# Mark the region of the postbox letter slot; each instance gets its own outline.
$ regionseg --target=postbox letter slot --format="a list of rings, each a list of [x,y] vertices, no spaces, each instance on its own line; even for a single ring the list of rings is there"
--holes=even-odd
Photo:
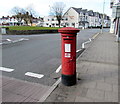
[[[72,39],[63,39],[66,40],[74,40]]]

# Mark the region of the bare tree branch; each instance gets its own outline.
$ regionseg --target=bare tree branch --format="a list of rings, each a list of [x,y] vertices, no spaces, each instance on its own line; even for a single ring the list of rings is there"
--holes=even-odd
[[[22,8],[18,7],[13,7],[11,10],[12,14],[16,15],[20,13],[23,14],[27,13],[26,12],[26,10]]]
[[[30,5],[26,8],[27,13],[28,12],[30,12],[28,13],[34,17],[38,16],[37,15],[37,13],[34,9],[32,4]]]
[[[61,22],[64,10],[65,6],[66,5],[62,2],[55,2],[51,8],[51,13],[55,16],[56,16],[59,26],[60,27]]]
[[[26,9],[18,7],[15,7],[11,9],[11,11],[14,15],[14,16],[17,20],[19,24],[22,20],[24,20],[27,25],[28,25],[30,22],[32,26],[32,22],[34,17],[36,13],[32,7],[28,6]]]

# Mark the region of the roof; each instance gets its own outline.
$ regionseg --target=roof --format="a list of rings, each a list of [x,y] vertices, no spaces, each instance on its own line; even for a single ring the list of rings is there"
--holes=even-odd
[[[72,7],[76,12],[80,14],[82,12],[84,14],[88,13],[88,10],[86,9],[78,8]]]
[[[89,16],[94,16],[94,14],[93,10],[89,10],[88,13]]]
[[[82,8],[78,8],[72,7],[77,13],[80,13],[82,10]]]
[[[87,12],[89,16],[96,16],[100,18],[102,18],[103,14],[102,14],[98,12],[94,12],[93,10],[89,10],[80,8],[71,7],[63,14],[65,15],[71,8],[74,9],[79,15],[81,12],[85,15]],[[108,17],[107,17],[108,19],[110,18]]]

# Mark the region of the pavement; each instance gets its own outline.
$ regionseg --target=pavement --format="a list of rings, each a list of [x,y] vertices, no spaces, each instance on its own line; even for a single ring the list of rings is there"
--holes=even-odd
[[[51,86],[46,86],[41,84],[33,83],[21,80],[15,79],[16,78],[11,78],[3,76],[1,77],[2,79],[2,86],[1,85],[0,87],[2,87],[2,98],[1,97],[0,100],[1,102],[1,98],[2,100],[2,102],[38,102],[39,100],[43,95],[50,87]]]
[[[118,44],[115,40],[115,36],[116,35],[105,32],[107,33],[100,34],[98,35],[80,57],[78,58],[77,63],[77,70],[76,68],[77,74],[77,84],[73,86],[67,87],[69,86],[64,86],[64,85],[60,83],[58,86],[50,95],[45,101],[46,102],[118,102]]]
[[[0,77],[2,80],[2,86],[0,86],[2,89],[2,97],[0,100],[2,99],[3,102],[41,102],[40,98],[41,99],[45,99],[41,101],[48,102],[118,102],[118,51],[118,45],[119,43],[115,41],[116,38],[114,34],[111,34],[106,32],[98,35],[87,47],[83,53],[81,54],[77,60],[77,65],[76,63],[77,69],[76,68],[77,74],[77,84],[73,86],[65,86],[59,81],[51,87],[51,86],[44,85],[20,80],[13,78],[6,77],[4,76]]]

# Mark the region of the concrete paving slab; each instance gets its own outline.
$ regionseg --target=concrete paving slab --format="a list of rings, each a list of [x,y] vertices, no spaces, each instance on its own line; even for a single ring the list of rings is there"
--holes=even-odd
[[[76,97],[75,102],[94,102],[94,100],[90,99],[91,98],[81,97]]]
[[[3,91],[2,96],[2,102],[22,102],[28,97],[26,97],[16,94],[5,91]]]
[[[110,91],[105,91],[105,100],[111,102],[118,102],[118,93]]]
[[[106,91],[113,91],[113,84],[109,84],[104,82],[98,82],[97,85],[96,89],[98,89]]]
[[[33,83],[25,81],[20,80],[13,78],[11,78],[3,76],[3,81],[2,81],[4,85],[3,84],[2,91],[2,99],[3,97],[2,101],[5,102],[35,102],[39,101],[39,100],[50,87],[51,86],[46,86],[41,84]]]

